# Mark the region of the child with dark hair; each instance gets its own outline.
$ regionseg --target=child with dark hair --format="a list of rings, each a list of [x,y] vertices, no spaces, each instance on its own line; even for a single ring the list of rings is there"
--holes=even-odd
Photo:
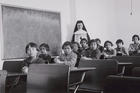
[[[74,30],[74,33],[72,38],[72,42],[76,42],[80,43],[81,39],[83,38],[87,39],[88,43],[90,39],[89,34],[88,34],[84,24],[82,20],[78,20],[76,23]]]
[[[51,62],[51,57],[49,52],[50,50],[49,45],[45,43],[43,43],[39,46],[40,52],[40,53],[39,57],[43,59],[43,61],[44,59],[46,64],[52,63]]]
[[[116,52],[113,48],[113,45],[111,41],[105,41],[104,45],[104,49],[105,47],[103,54],[105,59],[106,58],[111,58],[112,56],[116,56]]]
[[[28,57],[24,60],[24,65],[22,69],[22,70],[24,73],[28,73],[28,68],[30,64],[40,64],[45,63],[45,61],[39,58],[38,55],[38,47],[36,43],[31,42],[27,44],[25,50],[26,53]]]
[[[81,56],[80,51],[80,46],[78,42],[72,42],[72,48],[73,52],[77,54],[77,61],[75,67],[78,67]]]
[[[85,54],[88,48],[89,48],[87,39],[83,38],[82,40],[81,38],[80,45],[81,43],[80,52],[81,56],[85,56]]]
[[[53,60],[57,63],[61,63],[67,65],[71,68],[75,67],[75,65],[77,60],[77,56],[72,50],[72,46],[71,42],[67,41],[65,42],[64,42],[63,46],[62,44],[63,53],[59,54],[61,55],[57,57]]]
[[[101,40],[98,38],[95,39],[95,40],[97,44],[97,47],[100,51],[102,53],[104,49],[104,47],[99,44],[101,44]]]
[[[116,52],[116,56],[124,56],[128,55],[128,53],[124,47],[123,48],[124,43],[122,39],[118,39],[116,42],[117,47],[115,48]]]
[[[90,43],[89,46],[89,48],[86,53],[85,57],[81,57],[84,59],[88,59],[86,60],[90,59],[88,60],[93,59],[99,59],[101,54],[100,50],[97,48],[97,44],[96,40],[92,39],[89,43]]]
[[[140,55],[140,45],[139,41],[140,39],[138,35],[133,35],[132,39],[133,43],[132,42],[129,46],[128,52],[129,50],[129,55],[131,56],[135,56]]]

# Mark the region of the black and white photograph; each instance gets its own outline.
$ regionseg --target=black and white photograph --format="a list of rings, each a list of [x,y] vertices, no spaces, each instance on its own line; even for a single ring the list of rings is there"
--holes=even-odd
[[[140,0],[0,0],[0,93],[140,93]]]

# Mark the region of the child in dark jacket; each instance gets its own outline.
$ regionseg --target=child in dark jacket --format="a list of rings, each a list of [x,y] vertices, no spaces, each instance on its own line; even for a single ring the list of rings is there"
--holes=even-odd
[[[124,40],[118,39],[116,42],[117,47],[115,48],[116,52],[116,56],[127,56],[128,54],[128,53],[125,47],[123,47],[124,42],[122,41]]]
[[[89,46],[90,44],[89,48],[86,53],[85,57],[81,57],[88,60],[89,58],[89,60],[92,59],[90,60],[95,59],[99,59],[101,54],[100,50],[97,48],[97,44],[96,40],[93,39],[91,40]]]
[[[52,63],[51,62],[51,57],[49,51],[50,53],[50,49],[48,44],[44,43],[42,43],[39,48],[40,49],[40,53],[39,57],[43,59],[43,61],[44,59],[46,64]]]
[[[45,61],[39,58],[38,55],[38,48],[36,43],[31,42],[27,44],[25,50],[28,57],[24,60],[24,64],[22,70],[24,73],[28,73],[28,69],[31,63],[32,64],[40,64],[45,63]]]

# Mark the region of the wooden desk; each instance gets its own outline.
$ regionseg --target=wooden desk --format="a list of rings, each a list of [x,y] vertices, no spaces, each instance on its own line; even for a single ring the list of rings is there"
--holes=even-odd
[[[85,68],[81,67],[83,68],[73,68],[70,70],[70,74],[74,73],[77,74],[75,73],[80,73],[83,75],[80,77],[80,81],[73,84],[71,85],[76,85],[76,87],[74,91],[74,93],[76,93],[81,83],[82,84],[83,83],[85,76],[86,72],[89,71],[97,69],[94,67],[83,67]],[[16,77],[16,80],[14,81],[16,81],[14,85],[18,83],[21,76],[27,76],[27,74],[23,73],[14,73],[8,72],[7,76],[8,78],[12,77]]]
[[[20,76],[26,76],[28,75],[24,73],[20,73],[8,72],[7,77],[11,77]]]
[[[86,72],[88,71],[95,70],[97,68],[95,67],[83,67],[79,68],[74,68],[70,70],[70,74],[74,73],[75,71],[76,73],[79,72],[82,74],[81,78],[79,82],[76,82],[72,84],[69,85],[72,86],[76,85],[76,87],[74,91],[74,93],[76,93],[81,83],[82,84],[83,83],[85,76]]]
[[[80,72],[80,71],[84,72],[92,70],[95,70],[97,68],[95,67],[82,67],[78,68],[76,67],[74,68],[73,68],[69,71],[72,72]]]
[[[118,62],[118,65],[123,66],[122,70],[120,74],[122,76],[123,76],[125,72],[126,66],[132,65],[134,63],[130,62]]]

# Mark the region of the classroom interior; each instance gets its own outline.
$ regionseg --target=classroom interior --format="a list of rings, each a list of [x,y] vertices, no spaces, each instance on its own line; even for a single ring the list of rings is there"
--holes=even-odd
[[[61,16],[61,40],[63,45],[63,42],[71,40],[76,22],[78,20],[83,20],[85,26],[89,34],[91,39],[98,38],[102,39],[101,40],[101,44],[103,45],[103,43],[107,40],[108,40],[112,41],[115,46],[115,41],[120,38],[124,41],[124,45],[127,49],[132,40],[131,39],[134,34],[139,34],[140,27],[139,26],[140,21],[139,19],[140,11],[139,0],[112,0],[62,0],[58,1],[52,0],[38,0],[34,1],[30,0],[31,1],[25,0],[18,0],[20,1],[14,0],[0,0],[0,4],[2,5],[6,5],[29,8],[49,11],[60,12]],[[0,58],[2,62],[3,60],[3,41],[2,24],[2,18],[0,22],[0,34],[1,38],[0,47]],[[2,17],[2,11],[0,8],[0,13],[1,19]],[[2,67],[2,63],[1,61],[0,66],[1,67]],[[132,16],[131,14],[132,11]]]
[[[132,36],[135,34],[140,35],[140,25],[139,27],[140,21],[139,17],[140,15],[140,0],[0,0],[0,41],[1,39],[0,46],[0,68],[2,71],[3,65],[4,60],[5,62],[4,55],[4,45],[3,43],[4,41],[2,21],[2,5],[6,5],[10,6],[21,7],[31,9],[43,10],[48,11],[56,12],[60,13],[61,31],[61,45],[66,41],[71,41],[75,25],[77,20],[83,20],[84,24],[91,39],[100,38],[101,40],[101,45],[103,45],[106,40],[108,40],[112,41],[115,46],[113,47],[116,47],[115,43],[117,39],[121,39],[124,41],[124,45],[127,49],[128,48],[130,43],[132,43]],[[112,80],[111,84],[109,81],[110,86],[113,86],[112,90],[116,91],[110,92],[109,88],[106,89],[105,93],[124,93],[128,93],[127,88],[130,87],[129,93],[135,93],[139,93],[140,91],[138,88],[140,85],[138,84],[140,80],[139,76],[137,76],[138,72],[134,73],[137,77],[123,77],[123,80],[121,76],[112,76],[108,78]],[[138,57],[131,58],[113,58],[120,60],[124,62],[127,61],[129,62],[130,60],[132,63],[135,58],[134,65],[139,65],[139,62],[140,58]],[[122,83],[122,86],[127,86],[128,84],[128,87],[120,87],[118,86]],[[130,82],[132,84],[133,82],[134,87],[129,86]],[[79,92],[78,90],[78,93],[89,93],[87,92]],[[118,87],[118,91],[114,88]],[[113,72],[109,72],[113,74],[115,73]],[[125,73],[129,75],[131,73]],[[116,85],[110,85],[113,84],[116,83]],[[102,89],[100,92],[103,93]],[[93,64],[94,66],[98,64]],[[139,91],[135,91],[133,90],[138,90]],[[91,62],[89,62],[88,67],[90,63]],[[83,66],[82,64],[81,67]],[[132,80],[135,79],[134,81]]]

